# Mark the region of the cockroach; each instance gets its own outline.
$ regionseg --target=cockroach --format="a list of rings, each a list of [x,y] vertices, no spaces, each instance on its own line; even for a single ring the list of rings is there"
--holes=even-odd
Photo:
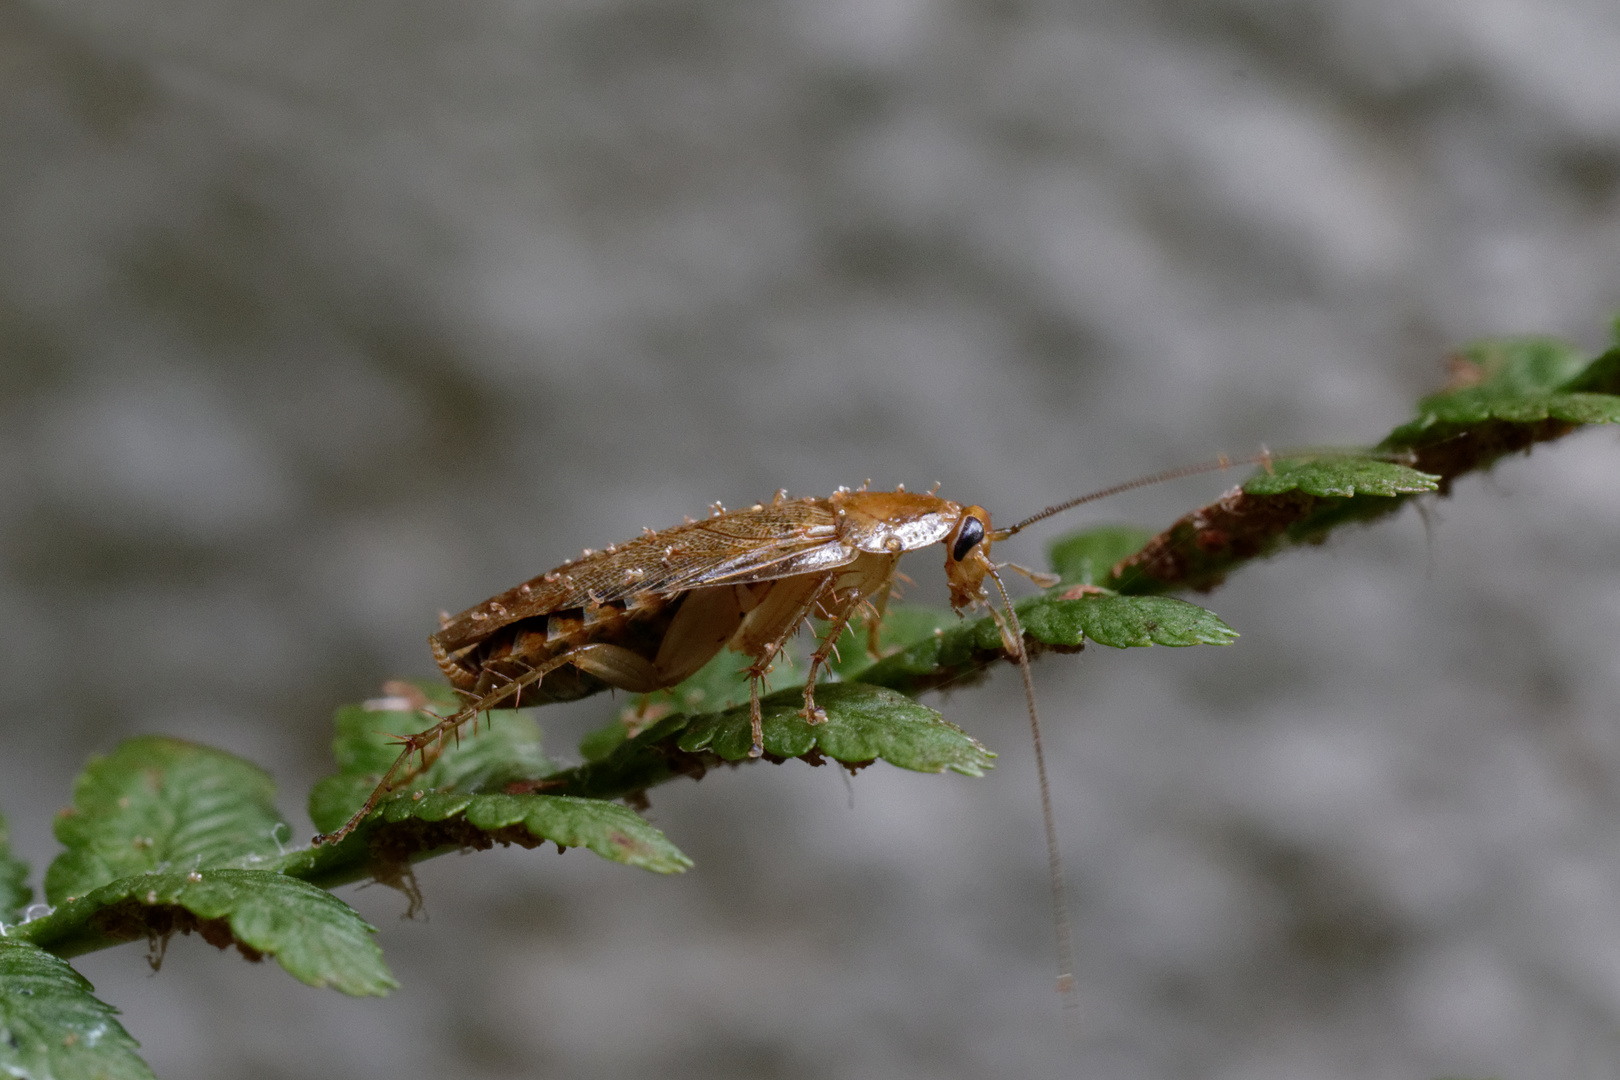
[[[465,706],[402,742],[401,754],[359,811],[335,833],[314,838],[317,844],[342,840],[394,789],[421,773],[461,728],[485,711],[576,700],[609,687],[644,694],[682,683],[726,647],[749,659],[752,758],[763,754],[759,687],[785,645],[814,616],[827,627],[810,659],[800,715],[813,725],[827,719],[815,701],[816,682],[853,615],[868,611],[868,648],[872,650],[902,554],[943,542],[950,603],[959,613],[981,603],[998,623],[1004,649],[1021,670],[1034,743],[1059,939],[1060,989],[1072,985],[1070,947],[1056,834],[1027,651],[1000,569],[1009,567],[1045,585],[1056,579],[989,558],[992,545],[1062,511],[1134,488],[1237,465],[1271,462],[1270,452],[1170,469],[1059,503],[1005,528],[994,528],[987,510],[926,493],[840,488],[828,497],[789,498],[780,490],[771,502],[729,512],[716,503],[710,516],[592,551],[449,618],[429,640],[434,658]],[[1002,599],[999,610],[983,587],[988,576]]]

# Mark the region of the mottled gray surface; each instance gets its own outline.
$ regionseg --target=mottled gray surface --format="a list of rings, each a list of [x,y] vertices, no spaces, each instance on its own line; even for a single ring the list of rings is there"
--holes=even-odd
[[[1552,331],[1597,347],[1620,294],[1620,14],[1613,0],[1109,0],[1069,5],[896,0],[288,3],[0,0],[0,803],[36,867],[50,858],[49,821],[84,758],[135,732],[173,732],[245,753],[274,769],[290,813],[324,766],[330,709],[396,675],[425,676],[435,612],[466,606],[572,554],[704,507],[873,479],[927,485],[1014,516],[1070,493],[1219,450],[1375,439],[1442,378],[1445,348],[1493,332]],[[756,766],[655,792],[652,815],[699,867],[669,880],[569,852],[440,859],[421,871],[431,920],[400,923],[401,897],[382,888],[343,893],[374,919],[403,989],[387,1001],[351,1001],[183,940],[154,978],[133,946],[81,962],[164,1077],[1052,1077],[1322,1080],[1473,1075],[1610,1078],[1620,1071],[1620,445],[1593,432],[1467,482],[1439,509],[1431,546],[1413,514],[1243,573],[1209,602],[1245,635],[1230,649],[1094,651],[1037,669],[1077,922],[1081,1013],[1067,1024],[1054,998],[1037,796],[1011,672],[942,706],[1004,755],[985,781],[868,769],[847,789],[835,770]],[[1224,487],[1220,478],[1142,493],[1068,524],[1123,516],[1156,525]],[[561,752],[610,705],[563,710],[551,742]],[[922,592],[939,585],[932,552],[913,569]]]

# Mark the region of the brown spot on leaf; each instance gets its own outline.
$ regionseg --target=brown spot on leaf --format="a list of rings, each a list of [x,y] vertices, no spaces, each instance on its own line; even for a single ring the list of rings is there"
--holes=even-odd
[[[149,943],[148,961],[154,971],[159,970],[169,941],[177,933],[188,935],[196,931],[205,942],[222,950],[233,945],[246,960],[258,962],[264,958],[263,953],[235,937],[226,918],[202,919],[179,905],[165,904],[144,904],[131,897],[101,910],[91,917],[91,925],[99,932],[114,940],[131,941],[146,938]]]

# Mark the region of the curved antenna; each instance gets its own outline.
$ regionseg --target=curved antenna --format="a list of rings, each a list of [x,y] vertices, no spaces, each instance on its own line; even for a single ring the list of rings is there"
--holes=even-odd
[[[1014,535],[1029,526],[1069,509],[1131,490],[1185,477],[1246,465],[1261,464],[1269,471],[1275,461],[1283,459],[1316,459],[1336,457],[1366,457],[1410,463],[1413,456],[1408,450],[1394,452],[1353,448],[1307,448],[1277,452],[1262,447],[1260,452],[1231,459],[1223,454],[1212,460],[1161,471],[1083,495],[1049,507],[1007,528],[994,530],[992,540],[998,541]]]
[[[1131,490],[1198,474],[1225,470],[1232,467],[1250,464],[1264,464],[1269,468],[1276,455],[1263,448],[1260,453],[1239,458],[1229,458],[1223,454],[1212,460],[1161,471],[1095,491],[1051,506],[1009,527],[994,531],[993,540],[1000,540],[1015,534],[1031,525],[1069,509]]]
[[[1058,969],[1056,988],[1063,996],[1066,1009],[1077,1007],[1074,988],[1072,935],[1058,840],[1030,667],[1022,630],[1001,578],[992,566],[989,571],[1001,596],[1006,612],[1006,621],[992,604],[986,604],[1002,632],[1003,644],[1018,659],[1029,715],[1049,862],[1051,897],[1056,935]]]

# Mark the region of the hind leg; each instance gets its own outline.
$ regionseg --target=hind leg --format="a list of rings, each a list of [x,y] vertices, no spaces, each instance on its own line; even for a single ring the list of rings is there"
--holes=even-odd
[[[391,792],[422,774],[439,757],[447,739],[457,735],[465,723],[511,699],[519,699],[524,687],[537,684],[549,673],[568,664],[579,668],[616,687],[637,692],[649,692],[669,684],[660,681],[656,665],[637,654],[619,646],[597,643],[575,648],[531,667],[424,730],[400,740],[402,751],[361,808],[336,832],[315,836],[313,844],[341,842]]]

